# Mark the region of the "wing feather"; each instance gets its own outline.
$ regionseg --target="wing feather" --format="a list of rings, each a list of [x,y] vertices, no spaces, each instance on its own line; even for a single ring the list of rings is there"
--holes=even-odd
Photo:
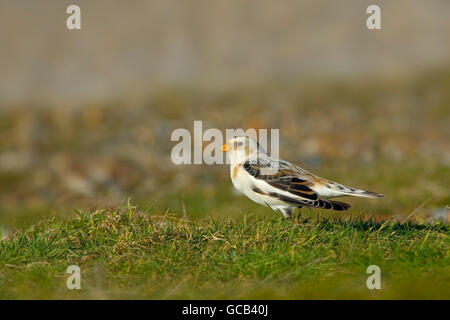
[[[308,173],[305,171],[298,172],[299,168],[286,162],[280,162],[276,163],[277,170],[272,174],[263,174],[263,169],[274,165],[269,162],[259,162],[255,163],[247,162],[242,167],[254,178],[265,182],[271,186],[281,191],[288,192],[291,196],[278,192],[271,192],[267,194],[284,202],[299,206],[303,206],[342,211],[350,209],[350,205],[346,203],[337,201],[327,200],[320,198],[317,192],[310,187],[314,187],[313,176],[309,177]],[[258,189],[257,193],[263,193],[263,191]]]
[[[280,167],[274,174],[270,175],[264,175],[261,173],[262,169],[270,166],[270,164],[262,163],[253,163],[247,162],[242,166],[247,172],[255,178],[264,181],[270,185],[274,187],[283,191],[286,191],[296,196],[310,200],[317,200],[318,196],[316,192],[310,188],[312,182],[298,177],[298,173],[292,168]]]

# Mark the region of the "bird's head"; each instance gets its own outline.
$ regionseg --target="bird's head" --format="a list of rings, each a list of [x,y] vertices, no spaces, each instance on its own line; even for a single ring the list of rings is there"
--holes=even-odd
[[[257,141],[245,136],[244,136],[231,139],[225,144],[222,147],[222,151],[227,153],[228,158],[232,164],[236,164],[243,163],[247,161],[257,159],[258,154],[266,154],[266,151],[261,147]]]

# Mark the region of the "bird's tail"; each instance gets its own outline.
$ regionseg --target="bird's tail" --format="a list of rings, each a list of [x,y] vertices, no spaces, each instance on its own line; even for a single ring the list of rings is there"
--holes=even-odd
[[[362,192],[359,196],[371,198],[383,198],[384,196],[385,195],[369,191],[360,190],[358,190]]]
[[[385,195],[369,191],[354,188],[346,186],[333,182],[330,181],[327,187],[333,191],[336,195],[337,196],[353,196],[371,198],[383,198],[384,196]]]
[[[376,193],[374,192],[350,188],[353,190],[350,190],[344,193],[344,195],[356,196],[360,197],[373,198],[382,198],[385,196],[382,194]]]

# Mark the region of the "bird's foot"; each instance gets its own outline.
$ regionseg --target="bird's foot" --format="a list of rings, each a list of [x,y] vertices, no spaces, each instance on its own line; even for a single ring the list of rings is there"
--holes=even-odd
[[[293,215],[293,208],[289,207],[283,207],[279,208],[279,209],[281,213],[282,213],[283,217],[287,219],[291,219]]]

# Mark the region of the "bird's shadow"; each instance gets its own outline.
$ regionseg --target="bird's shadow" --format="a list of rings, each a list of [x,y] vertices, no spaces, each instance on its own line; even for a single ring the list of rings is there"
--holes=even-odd
[[[290,221],[301,226],[313,225],[324,230],[331,230],[339,227],[357,231],[375,231],[388,230],[392,233],[394,231],[398,233],[414,230],[418,231],[427,229],[444,233],[450,232],[450,225],[444,221],[426,222],[421,223],[414,221],[402,221],[398,219],[390,217],[367,217],[363,216],[359,217],[347,217],[343,218],[333,217],[310,216],[306,216],[299,212],[294,214]]]

